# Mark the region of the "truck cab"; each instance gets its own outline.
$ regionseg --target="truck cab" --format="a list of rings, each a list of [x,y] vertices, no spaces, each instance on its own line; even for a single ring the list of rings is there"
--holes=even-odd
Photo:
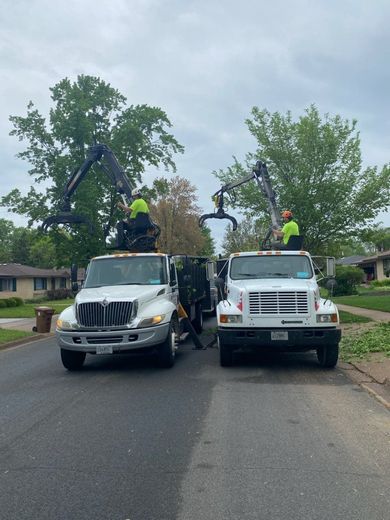
[[[274,350],[299,351],[315,350],[321,366],[330,368],[336,365],[338,357],[341,332],[339,328],[339,314],[336,306],[332,301],[321,297],[316,275],[317,269],[310,254],[305,251],[257,251],[234,253],[229,258],[225,280],[219,280],[219,286],[223,285],[224,299],[217,306],[218,334],[221,367],[233,365],[234,352],[238,350],[257,349],[265,348]],[[329,272],[332,270],[332,260],[328,259]]]

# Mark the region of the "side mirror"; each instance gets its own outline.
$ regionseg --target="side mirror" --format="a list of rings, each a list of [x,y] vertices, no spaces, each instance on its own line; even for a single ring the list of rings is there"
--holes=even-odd
[[[207,264],[206,269],[207,267],[207,280],[209,281],[214,280],[215,276],[215,263],[211,261],[208,261]]]
[[[337,285],[337,283],[335,279],[333,278],[329,278],[331,279],[327,280],[326,284],[325,284],[327,289],[331,292],[333,291],[333,290]]]
[[[77,293],[79,289],[79,286],[77,282],[73,282],[72,285],[72,291],[73,293]]]
[[[334,278],[336,273],[335,264],[335,258],[333,257],[327,257],[326,260],[326,265],[327,277],[332,278]]]
[[[77,280],[78,268],[76,264],[72,264],[71,267],[71,278],[72,286],[73,288],[73,283],[77,283]]]

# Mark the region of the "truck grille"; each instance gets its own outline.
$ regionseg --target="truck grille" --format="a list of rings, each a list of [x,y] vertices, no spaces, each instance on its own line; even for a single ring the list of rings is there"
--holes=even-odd
[[[105,305],[99,302],[89,302],[87,303],[82,303],[77,305],[77,320],[80,325],[84,327],[100,327],[114,327],[126,325],[129,321],[132,307],[132,302],[110,302]]]
[[[273,292],[249,292],[249,310],[250,314],[261,315],[299,315],[308,314],[308,293],[304,291],[295,292],[282,292],[277,291]]]

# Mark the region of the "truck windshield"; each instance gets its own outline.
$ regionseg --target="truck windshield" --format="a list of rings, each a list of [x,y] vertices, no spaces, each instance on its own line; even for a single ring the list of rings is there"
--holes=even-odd
[[[127,285],[153,285],[166,284],[167,277],[166,272],[164,258],[160,257],[135,256],[133,257],[115,257],[92,260],[88,268],[88,273],[84,284],[84,288],[89,288],[106,286]]]
[[[231,264],[230,275],[232,279],[249,279],[282,278],[294,278],[307,279],[312,277],[313,273],[310,261],[307,256],[301,255],[277,255],[272,255],[268,256],[244,256],[233,258]]]

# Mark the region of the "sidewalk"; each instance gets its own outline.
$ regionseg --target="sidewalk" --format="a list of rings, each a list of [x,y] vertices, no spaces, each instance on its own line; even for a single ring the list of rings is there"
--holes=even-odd
[[[339,368],[346,371],[347,375],[356,383],[360,385],[373,395],[388,408],[390,409],[390,358],[378,353],[373,353],[369,361],[356,361],[348,363],[338,362]],[[337,304],[338,309],[353,314],[367,317],[376,322],[390,322],[390,313],[345,305]]]

